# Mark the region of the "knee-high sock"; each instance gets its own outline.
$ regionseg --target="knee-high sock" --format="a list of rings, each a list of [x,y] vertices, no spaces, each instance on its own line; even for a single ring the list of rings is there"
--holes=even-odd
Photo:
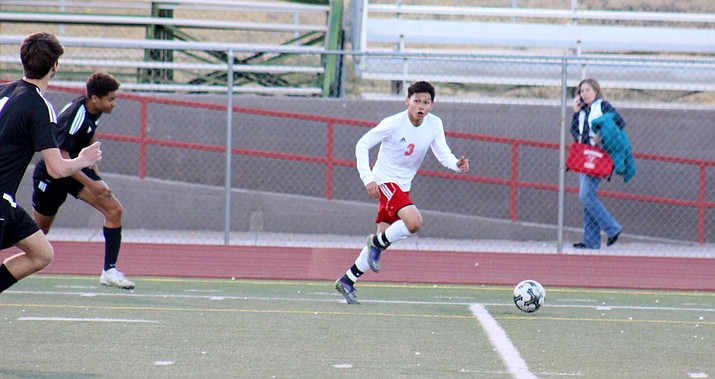
[[[404,239],[412,235],[407,228],[403,220],[398,220],[389,226],[383,233],[385,238],[387,239],[388,243],[393,243],[400,240]]]
[[[10,287],[17,282],[16,278],[11,274],[4,264],[0,265],[0,293],[1,293],[5,290]]]
[[[345,282],[350,282],[355,283],[363,274],[369,270],[369,264],[367,260],[368,254],[368,248],[366,245],[361,251],[354,264],[347,270],[345,274],[341,279]]]
[[[104,227],[103,232],[105,240],[105,252],[104,269],[105,271],[115,267],[117,262],[121,244],[121,233],[122,229],[121,227],[115,228],[110,228]]]
[[[366,272],[369,270],[368,255],[369,248],[366,245],[361,251],[360,255],[356,258],[355,264],[356,268],[362,272]]]

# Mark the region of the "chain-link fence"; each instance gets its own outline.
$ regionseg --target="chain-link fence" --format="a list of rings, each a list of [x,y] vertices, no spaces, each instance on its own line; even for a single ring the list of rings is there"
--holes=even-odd
[[[437,56],[429,58],[417,57],[409,64],[433,70],[437,92],[435,114],[443,119],[452,150],[471,159],[473,169],[466,175],[448,172],[430,154],[413,186],[412,198],[425,214],[426,224],[419,237],[426,243],[441,239],[455,249],[480,241],[537,241],[545,250],[558,249],[559,220],[562,216],[566,246],[580,240],[582,224],[577,174],[566,172],[563,189],[559,185],[561,146],[571,144],[570,134],[561,130],[570,126],[573,88],[582,76],[599,78],[611,103],[623,114],[638,166],[637,178],[625,185],[617,175],[602,184],[600,198],[624,226],[619,251],[655,246],[705,246],[712,243],[715,220],[713,100],[709,78],[715,74],[715,60],[613,59],[600,58],[594,63],[583,57],[534,58],[514,57]],[[104,143],[105,157],[100,170],[125,206],[125,229],[158,236],[177,230],[185,242],[203,242],[207,231],[212,243],[235,242],[239,233],[284,233],[310,238],[317,235],[358,236],[371,232],[375,206],[368,198],[354,167],[354,146],[359,137],[382,118],[404,109],[403,96],[395,93],[388,64],[382,81],[379,72],[351,97],[340,99],[273,97],[188,93],[171,95],[123,93],[115,113],[102,117],[98,136]],[[78,202],[68,202],[58,218],[56,227],[76,229],[78,234],[100,223],[91,209]],[[48,97],[59,108],[80,93],[78,89],[52,87]],[[491,83],[456,83],[443,73],[454,63],[453,73],[473,78],[490,76]],[[503,71],[541,82],[520,86],[513,82],[497,83]],[[363,54],[359,59],[408,59],[406,55]],[[24,183],[19,201],[29,201],[30,185]],[[230,135],[227,131],[229,103],[233,104]],[[230,160],[226,155],[227,141],[232,141]],[[559,201],[559,191],[565,192],[563,206]],[[346,53],[344,61],[359,61]]]
[[[101,117],[98,138],[103,141],[102,174],[124,205],[125,240],[198,243],[272,243],[271,239],[285,238],[303,245],[320,238],[330,246],[362,244],[364,235],[374,231],[375,203],[369,200],[355,169],[354,147],[359,137],[382,118],[404,110],[404,90],[413,80],[430,80],[437,91],[435,114],[443,119],[451,150],[470,159],[472,168],[466,176],[446,170],[429,154],[413,186],[412,198],[425,215],[425,226],[412,243],[428,248],[532,251],[560,251],[583,238],[582,207],[578,198],[578,175],[562,169],[564,149],[572,141],[569,133],[575,85],[584,77],[593,77],[602,84],[608,101],[624,116],[637,164],[638,175],[626,185],[618,175],[601,184],[599,197],[624,227],[620,242],[608,251],[622,253],[657,250],[665,255],[686,250],[711,252],[715,236],[715,205],[714,166],[715,59],[706,55],[684,58],[429,53],[351,52],[307,46],[270,46],[263,48],[238,44],[183,41],[111,41],[70,35],[62,39],[67,51],[48,97],[58,110],[81,92],[82,80],[91,71],[108,71],[123,80],[120,103],[112,114]],[[101,214],[72,199],[61,210],[50,238],[101,239]],[[0,37],[1,80],[15,80],[21,75],[17,51],[23,29]],[[326,56],[339,63],[340,98],[323,98]],[[281,61],[281,65],[250,65],[230,58],[251,56]],[[26,208],[30,208],[30,170],[17,198]],[[147,51],[161,51],[175,58],[170,61],[145,59]],[[177,57],[213,57],[202,64]],[[144,80],[154,71],[172,80]],[[194,82],[200,76],[210,81]]]

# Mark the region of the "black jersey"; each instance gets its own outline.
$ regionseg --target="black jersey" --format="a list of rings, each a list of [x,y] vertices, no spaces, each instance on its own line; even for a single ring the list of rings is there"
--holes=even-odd
[[[15,195],[21,179],[35,152],[57,147],[54,131],[57,121],[57,116],[50,102],[46,100],[38,87],[23,80],[12,82],[0,85],[0,193],[5,200],[14,206]]]
[[[76,158],[82,149],[89,146],[97,128],[97,122],[102,113],[94,115],[87,111],[86,106],[86,96],[79,96],[61,110],[57,125],[55,136],[59,149],[69,152],[70,158]],[[39,177],[49,177],[46,169],[45,162],[40,160],[34,174]]]

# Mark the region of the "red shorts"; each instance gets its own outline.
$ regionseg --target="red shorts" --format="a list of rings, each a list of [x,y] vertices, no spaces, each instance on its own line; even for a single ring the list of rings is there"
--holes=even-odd
[[[384,183],[379,185],[380,193],[379,205],[377,217],[375,221],[377,223],[384,222],[391,224],[400,219],[397,215],[398,211],[406,206],[413,204],[409,196],[409,191],[407,192],[402,191],[398,185],[394,183]]]

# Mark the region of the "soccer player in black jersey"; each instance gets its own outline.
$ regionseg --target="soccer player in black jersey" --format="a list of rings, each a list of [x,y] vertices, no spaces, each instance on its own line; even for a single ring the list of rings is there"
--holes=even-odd
[[[59,40],[51,33],[35,33],[26,37],[21,44],[20,53],[25,76],[20,80],[0,85],[0,197],[0,239],[2,248],[16,246],[21,252],[5,260],[0,267],[0,293],[21,279],[46,267],[53,259],[54,251],[46,237],[28,214],[15,201],[17,189],[27,167],[36,151],[40,151],[50,175],[55,178],[70,176],[84,168],[95,165],[101,158],[100,142],[83,149],[75,159],[64,159],[58,149],[54,133],[57,118],[53,107],[44,97],[49,81],[56,73],[59,59],[64,50]]]
[[[104,268],[100,277],[100,284],[125,289],[133,289],[135,284],[125,278],[124,274],[116,269],[121,242],[122,216],[123,208],[108,185],[98,175],[96,166],[85,168],[70,177],[59,179],[52,178],[49,174],[44,160],[40,160],[36,166],[33,177],[34,187],[33,198],[34,218],[40,228],[45,234],[49,233],[50,228],[60,207],[64,202],[68,194],[89,204],[104,215],[103,234],[105,238],[105,249]],[[99,119],[102,114],[111,114],[116,104],[117,94],[120,84],[114,77],[106,73],[94,73],[88,79],[86,85],[86,95],[79,96],[63,108],[59,117],[56,137],[62,156],[67,159],[76,158],[83,147],[90,146],[94,141]]]

